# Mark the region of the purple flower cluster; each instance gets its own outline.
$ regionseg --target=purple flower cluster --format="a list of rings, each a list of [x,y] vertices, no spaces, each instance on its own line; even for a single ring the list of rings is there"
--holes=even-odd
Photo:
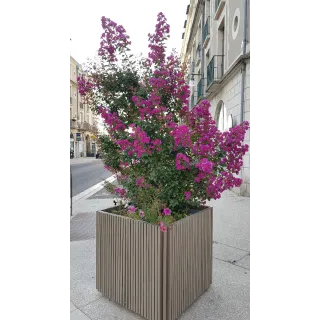
[[[132,214],[138,209],[132,205],[128,207],[128,214]]]
[[[79,76],[81,77],[77,77],[78,89],[79,92],[81,96],[84,96],[92,90],[94,86],[92,82],[86,79],[84,75]]]
[[[114,188],[114,192],[119,196],[122,198],[125,198],[126,197],[126,193],[127,191],[125,189],[121,188]]]
[[[109,109],[104,108],[101,106],[99,106],[98,109],[100,114],[103,119],[105,124],[109,126],[109,131],[116,131],[125,130],[126,128],[126,127],[115,112],[112,113],[107,110]]]
[[[174,138],[175,147],[183,146],[184,147],[190,147],[192,146],[192,142],[190,136],[190,131],[187,125],[181,125],[179,126],[178,126],[170,133]]]
[[[213,165],[214,164],[207,159],[208,158],[204,158],[200,160],[195,166],[197,168],[201,171],[205,173],[206,173],[210,174],[212,171]]]
[[[102,29],[103,27],[104,31],[101,36],[100,47],[98,51],[98,54],[107,58],[111,62],[117,61],[116,52],[128,48],[126,47],[132,43],[129,40],[129,36],[125,33],[126,31],[121,24],[119,25],[110,19],[103,16],[101,19]]]
[[[151,49],[148,55],[150,59],[150,63],[159,64],[164,61],[165,55],[165,51],[164,40],[169,37],[170,28],[169,24],[166,23],[166,18],[163,13],[159,12],[157,19],[158,23],[156,25],[155,33],[153,34],[148,34],[149,40],[149,48]]]
[[[189,168],[190,159],[185,154],[179,153],[178,153],[176,157],[176,169],[179,170],[184,170]]]

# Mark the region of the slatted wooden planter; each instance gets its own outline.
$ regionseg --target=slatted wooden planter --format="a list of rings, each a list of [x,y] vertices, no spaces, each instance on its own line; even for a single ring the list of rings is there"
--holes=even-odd
[[[140,315],[149,320],[173,320],[178,318],[192,303],[208,289],[212,282],[212,208],[208,207],[200,211],[174,223],[171,229],[164,233],[160,231],[159,226],[109,213],[105,211],[98,211],[96,222],[96,280],[97,290],[111,300]]]

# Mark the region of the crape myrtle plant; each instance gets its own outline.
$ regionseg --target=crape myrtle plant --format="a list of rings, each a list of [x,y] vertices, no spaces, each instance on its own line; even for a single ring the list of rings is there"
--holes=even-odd
[[[170,27],[163,13],[158,13],[155,33],[149,35],[149,53],[147,58],[130,54],[130,39],[124,27],[103,16],[101,20],[103,31],[97,60],[87,63],[87,76],[78,78],[79,92],[96,113],[102,117],[107,134],[100,137],[103,159],[106,168],[117,176],[118,186],[107,184],[107,189],[117,196],[119,205],[113,209],[113,213],[129,216],[133,218],[160,225],[161,230],[165,231],[171,223],[190,214],[192,209],[201,209],[207,200],[220,198],[222,192],[233,187],[241,186],[242,180],[236,176],[240,171],[244,154],[248,151],[248,145],[243,144],[248,122],[244,122],[224,132],[219,131],[209,111],[210,103],[204,99],[189,112],[188,106],[189,88],[185,79],[185,68],[181,63],[175,51],[167,56],[165,42],[169,37]]]

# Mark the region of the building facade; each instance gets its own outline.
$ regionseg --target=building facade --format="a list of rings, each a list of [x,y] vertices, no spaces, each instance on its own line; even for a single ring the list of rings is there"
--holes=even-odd
[[[185,31],[182,36],[183,40],[181,55],[182,62],[187,63],[190,83],[190,94],[189,107],[191,108],[203,99],[209,100],[211,104],[211,114],[216,121],[219,129],[223,131],[244,121],[250,121],[250,18],[249,11],[250,0],[190,0],[187,10],[187,19],[184,24]],[[241,187],[233,189],[235,193],[250,197],[250,128],[245,136],[245,143],[249,145],[249,151],[244,157],[244,164],[240,176],[243,180]]]
[[[97,151],[97,134],[98,136],[97,118],[88,105],[84,103],[78,91],[77,77],[84,74],[81,66],[74,58],[70,56],[70,149],[73,153],[75,158],[91,156],[95,155]]]

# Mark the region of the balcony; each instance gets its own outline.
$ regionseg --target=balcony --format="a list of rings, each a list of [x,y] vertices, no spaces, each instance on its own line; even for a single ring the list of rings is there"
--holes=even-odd
[[[78,127],[78,126],[77,122],[71,119],[70,120],[70,128],[72,128],[77,129]]]
[[[97,135],[99,131],[98,126],[97,128],[96,124],[92,124],[94,125],[91,125],[91,132]]]
[[[210,23],[210,17],[208,17],[205,24],[203,29],[202,32],[202,36],[203,48],[205,48],[208,43],[210,39],[210,26],[209,21]]]
[[[201,99],[203,95],[202,88],[203,84],[203,80],[201,78],[199,82],[198,81],[197,90],[197,97],[198,97],[197,101],[199,102]]]
[[[218,20],[225,5],[226,0],[215,0],[215,12],[214,19],[217,20]]]
[[[91,131],[91,127],[89,123],[87,122],[78,122],[79,129],[85,131]]]
[[[222,55],[214,55],[209,63],[207,67],[207,89],[212,85],[216,85],[220,84],[221,78],[223,77],[224,73],[224,56]]]
[[[201,60],[201,44],[199,43],[196,50],[196,66],[198,66]]]

